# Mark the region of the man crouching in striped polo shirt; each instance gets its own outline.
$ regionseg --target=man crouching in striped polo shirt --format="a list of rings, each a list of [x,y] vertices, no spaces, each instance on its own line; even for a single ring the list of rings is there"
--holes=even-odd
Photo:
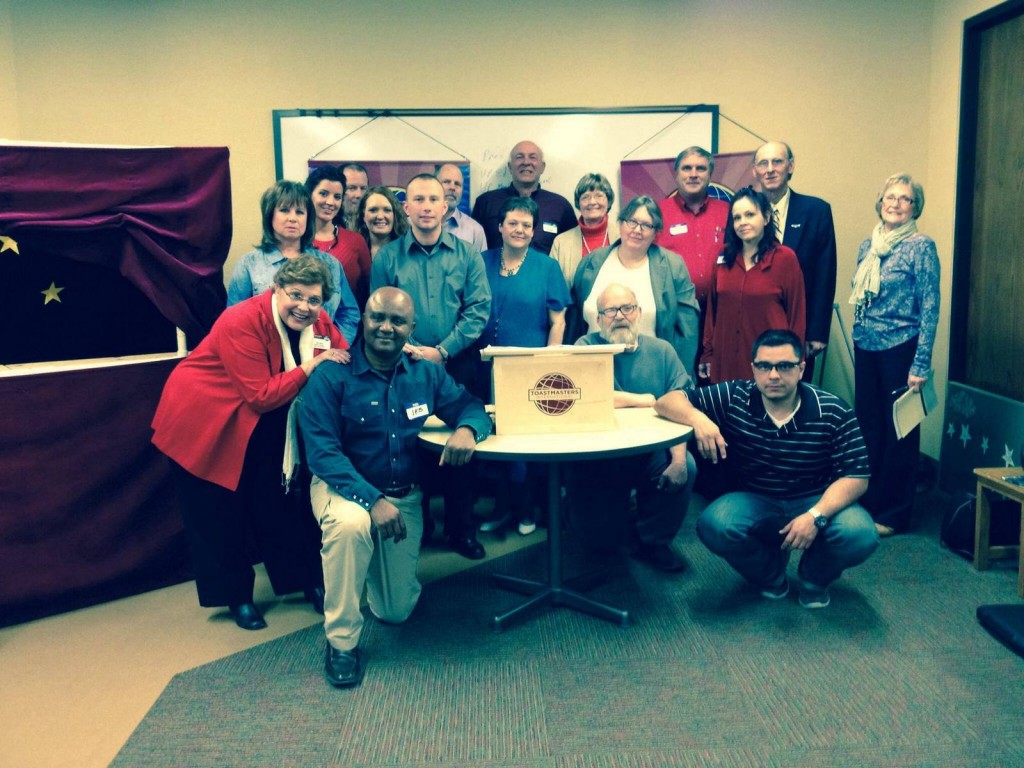
[[[787,565],[792,550],[805,550],[798,567],[799,603],[806,608],[825,608],[830,602],[828,587],[846,569],[865,561],[880,543],[871,516],[856,502],[868,487],[869,467],[866,449],[853,410],[838,397],[801,381],[804,365],[804,346],[798,335],[786,330],[769,330],[759,336],[752,349],[753,381],[730,381],[711,386],[670,392],[658,400],[655,407],[660,416],[694,427],[694,450],[714,463],[723,460],[730,487],[734,489],[709,504],[697,521],[697,535],[710,550],[722,557],[767,598],[777,600],[788,595]]]

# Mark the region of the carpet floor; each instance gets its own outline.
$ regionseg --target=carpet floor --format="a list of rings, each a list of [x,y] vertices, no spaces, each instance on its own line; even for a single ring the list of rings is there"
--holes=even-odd
[[[941,547],[932,531],[884,540],[876,555],[833,585],[831,607],[813,612],[800,607],[794,593],[778,602],[764,600],[697,541],[690,517],[676,542],[691,566],[683,575],[664,575],[637,563],[591,591],[592,596],[631,611],[632,626],[624,628],[562,608],[547,608],[497,635],[489,621],[524,598],[494,588],[487,577],[493,571],[536,578],[545,572],[545,547],[538,545],[426,585],[419,606],[407,624],[391,627],[369,620],[362,644],[368,667],[361,688],[334,690],[323,680],[323,628],[312,627],[176,676],[114,760],[114,766],[390,766],[642,768],[692,766],[1024,766],[1024,662],[990,637],[975,621],[979,604],[1017,602],[1014,572],[1003,566],[983,573]]]

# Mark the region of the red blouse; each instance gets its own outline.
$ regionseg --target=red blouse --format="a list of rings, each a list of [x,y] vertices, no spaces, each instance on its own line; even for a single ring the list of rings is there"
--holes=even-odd
[[[728,269],[724,264],[717,264],[709,292],[700,363],[710,363],[710,382],[715,383],[737,379],[752,380],[751,353],[754,342],[761,333],[770,329],[789,329],[804,339],[806,320],[805,298],[802,272],[794,251],[780,244],[749,270],[745,269],[741,254]]]

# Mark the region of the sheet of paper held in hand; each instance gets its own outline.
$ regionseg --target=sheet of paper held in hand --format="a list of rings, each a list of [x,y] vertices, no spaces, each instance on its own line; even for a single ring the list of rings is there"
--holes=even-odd
[[[909,389],[893,403],[893,422],[898,439],[902,439],[923,421],[926,416],[938,407],[938,398],[934,388],[933,377],[929,377],[918,392]]]

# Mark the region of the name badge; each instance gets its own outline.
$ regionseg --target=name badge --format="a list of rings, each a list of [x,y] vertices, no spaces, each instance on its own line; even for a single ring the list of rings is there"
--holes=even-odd
[[[411,421],[421,417],[425,417],[429,415],[429,410],[427,405],[423,403],[413,403],[407,405],[405,410],[406,410],[407,419]]]
[[[556,234],[558,233],[557,223],[552,221],[546,221],[542,223],[542,228],[545,233]]]
[[[319,350],[326,350],[330,349],[330,337],[328,336],[315,335],[313,341],[313,348]]]
[[[670,235],[674,236],[682,234],[686,234],[688,231],[688,225],[684,223],[680,223],[672,226],[669,231]]]
[[[725,259],[724,254],[721,254],[717,257],[716,264],[723,264],[725,263]]]

